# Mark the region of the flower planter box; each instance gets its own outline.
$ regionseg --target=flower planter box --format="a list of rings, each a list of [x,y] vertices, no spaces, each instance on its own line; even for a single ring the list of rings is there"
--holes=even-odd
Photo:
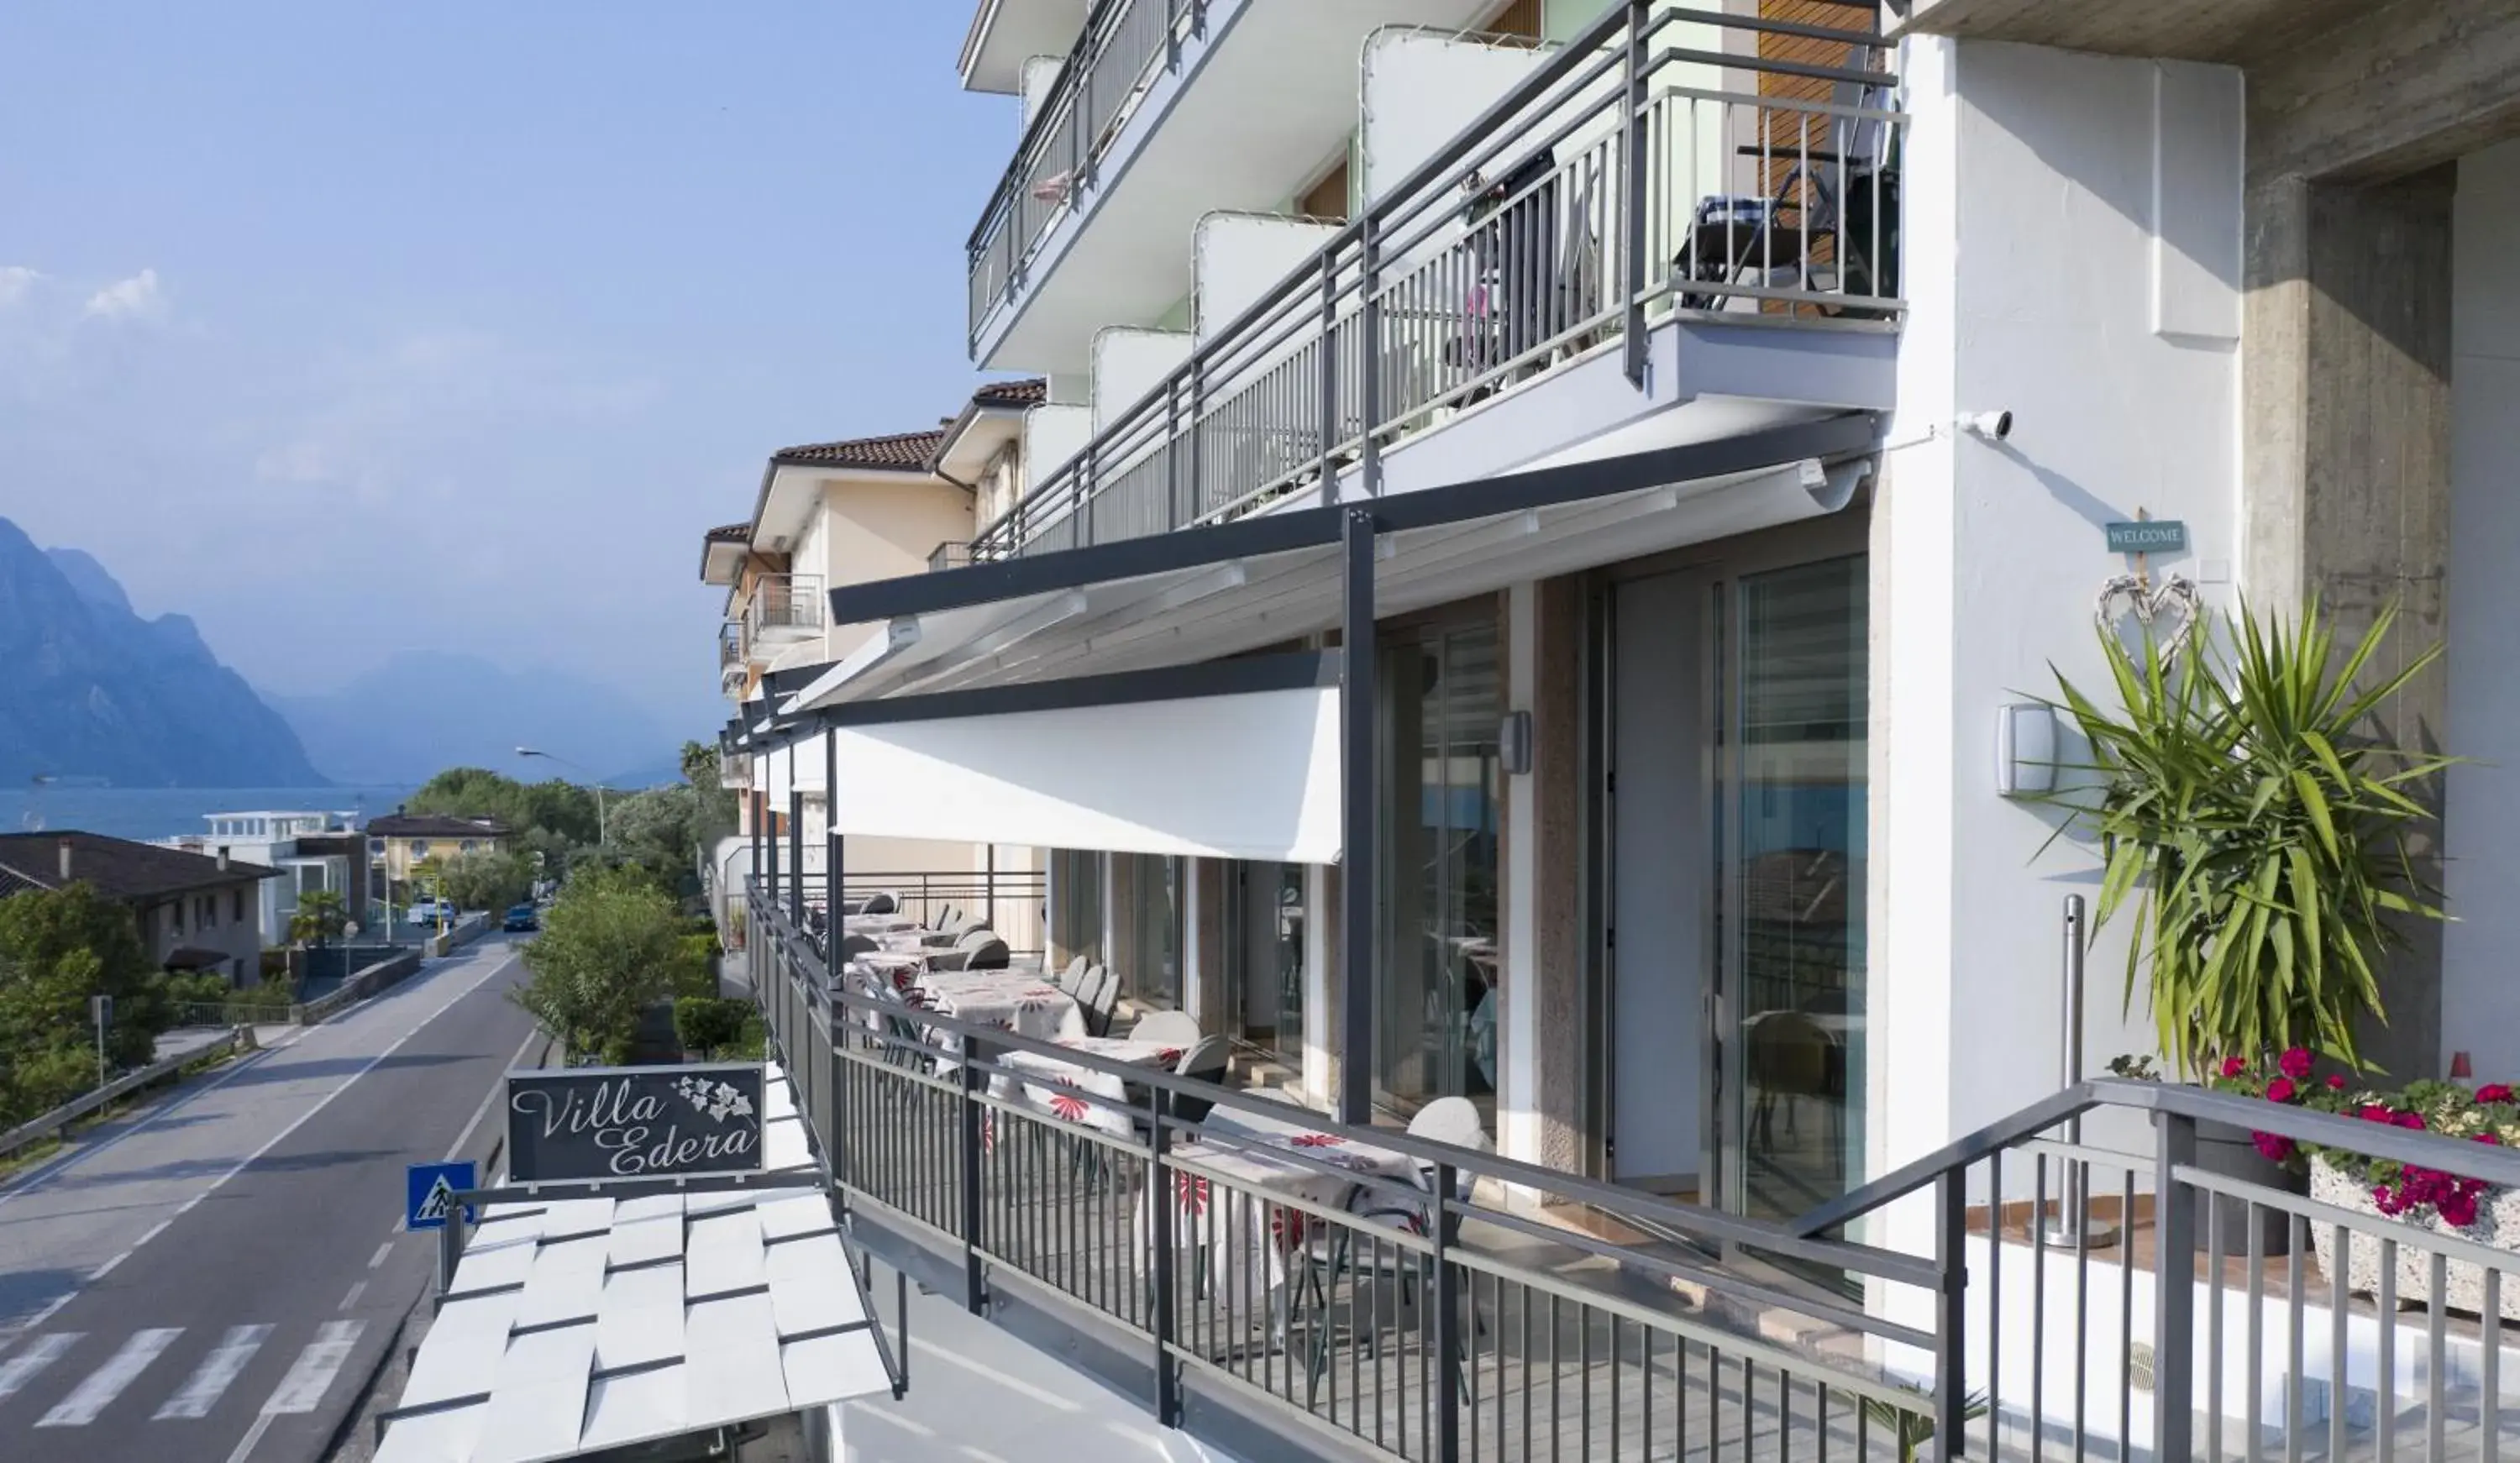
[[[2393,1226],[2457,1237],[2520,1256],[2520,1189],[2491,1186],[2480,1196],[2476,1222],[2462,1228],[2451,1225],[2428,1207],[2415,1217],[2382,1216],[2367,1184],[2352,1177],[2322,1156],[2311,1160],[2310,1196],[2314,1201],[2371,1217],[2371,1229]],[[2382,1247],[2380,1236],[2358,1229],[2347,1229],[2348,1251],[2340,1281],[2333,1224],[2312,1219],[2311,1234],[2318,1269],[2331,1286],[2352,1294],[2377,1298],[2381,1280]],[[2423,1306],[2431,1302],[2431,1252],[2402,1243],[2396,1250],[2395,1297],[2402,1307]],[[2447,1308],[2473,1314],[2482,1313],[2485,1302],[2484,1268],[2452,1258],[2446,1263]],[[2520,1273],[2504,1273],[2498,1307],[2504,1319],[2520,1321]]]

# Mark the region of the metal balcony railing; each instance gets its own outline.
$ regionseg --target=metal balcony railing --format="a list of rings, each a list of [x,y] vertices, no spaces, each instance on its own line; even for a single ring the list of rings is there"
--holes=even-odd
[[[1646,330],[1677,313],[1738,311],[1784,323],[1894,322],[1904,305],[1898,294],[1899,113],[1874,34],[1788,22],[1650,7],[1641,2],[1614,8],[1212,339],[957,554],[936,554],[937,567],[1140,536],[1238,516],[1361,465],[1367,492],[1379,490],[1379,454],[1467,406],[1620,346],[1631,380],[1642,381]]]
[[[817,633],[824,627],[828,605],[821,575],[769,574],[756,581],[746,599],[743,612],[747,648],[769,638]]]
[[[1022,285],[1025,267],[1050,226],[1095,179],[1096,168],[1159,59],[1168,66],[1178,62],[1182,40],[1203,29],[1206,0],[1102,0],[1097,5],[967,243],[969,283],[968,343],[975,354],[980,332],[992,311]]]
[[[718,658],[722,689],[731,689],[742,682],[747,674],[747,632],[741,619],[731,619],[722,623],[718,635]]]
[[[1387,1130],[1345,1129],[1306,1110],[923,1011],[828,967],[773,884],[752,901],[767,937],[746,947],[752,982],[830,1180],[870,1236],[907,1237],[927,1274],[953,1275],[974,1309],[1020,1294],[1029,1309],[1071,1308],[1146,1349],[1157,1416],[1179,1426],[1187,1394],[1205,1390],[1287,1420],[1290,1437],[1326,1427],[1404,1459],[2499,1459],[2520,1428],[2505,1323],[2520,1320],[2520,1261],[2509,1196],[2520,1191],[2520,1156],[2501,1144],[2162,1082],[2084,1082],[1785,1223],[1737,1218]],[[1308,1134],[1270,1153],[1346,1181],[1347,1201],[1317,1204],[1254,1182],[1229,1159],[1256,1124]],[[2208,1148],[2320,1152],[2307,1194],[2241,1175]],[[1080,1073],[1047,1107],[1025,1098],[1008,1053],[1053,1056]],[[1562,1228],[1492,1202],[1508,1185],[1611,1221]],[[1408,1156],[1418,1179],[1367,1176],[1334,1161],[1353,1146]],[[2084,1140],[2084,1122],[2139,1139],[2116,1148]],[[2413,1206],[2398,1219],[2374,1211],[2373,1185]],[[1623,1232],[1662,1238],[1629,1245],[1595,1237]],[[2455,1220],[2425,1213],[2454,1195]]]

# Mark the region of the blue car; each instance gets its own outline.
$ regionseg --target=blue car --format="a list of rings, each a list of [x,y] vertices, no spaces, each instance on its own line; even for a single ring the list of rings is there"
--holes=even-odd
[[[510,907],[503,919],[503,930],[507,932],[532,932],[538,929],[538,908],[530,902]]]

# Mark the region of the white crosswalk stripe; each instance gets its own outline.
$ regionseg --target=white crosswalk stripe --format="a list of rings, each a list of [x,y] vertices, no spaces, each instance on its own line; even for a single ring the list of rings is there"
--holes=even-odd
[[[273,1331],[269,1323],[230,1327],[219,1343],[178,1390],[154,1413],[154,1421],[205,1418]]]
[[[183,1331],[179,1328],[150,1328],[136,1332],[112,1357],[81,1381],[66,1398],[49,1411],[34,1425],[40,1428],[85,1426],[117,1397]]]
[[[361,1320],[338,1320],[323,1323],[316,1339],[302,1351],[261,1410],[269,1415],[312,1412],[346,1361],[366,1324]]]
[[[0,1401],[4,1401],[21,1390],[55,1362],[83,1337],[84,1333],[68,1332],[41,1335],[17,1356],[0,1363]]]

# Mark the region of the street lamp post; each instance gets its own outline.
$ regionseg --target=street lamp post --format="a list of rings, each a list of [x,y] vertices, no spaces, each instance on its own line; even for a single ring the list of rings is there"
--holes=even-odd
[[[606,811],[605,794],[607,790],[601,780],[590,780],[589,785],[595,794],[599,813],[599,847],[608,847],[608,822]],[[522,745],[515,747],[515,754],[520,758],[542,758],[584,773],[589,771],[581,765],[548,752]]]

